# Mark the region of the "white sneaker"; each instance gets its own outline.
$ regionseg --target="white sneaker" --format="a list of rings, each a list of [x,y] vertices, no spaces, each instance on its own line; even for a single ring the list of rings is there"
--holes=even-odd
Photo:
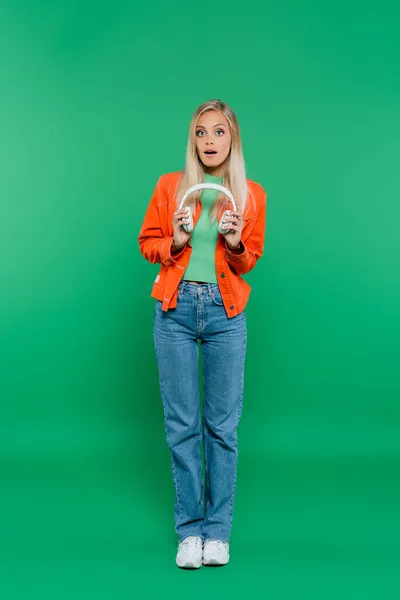
[[[226,565],[229,561],[229,543],[219,540],[207,540],[204,542],[203,555],[203,565],[211,565],[215,566],[220,565]]]
[[[182,540],[179,544],[176,560],[177,566],[181,568],[194,569],[198,569],[202,563],[202,551],[203,541],[200,536],[189,536]]]

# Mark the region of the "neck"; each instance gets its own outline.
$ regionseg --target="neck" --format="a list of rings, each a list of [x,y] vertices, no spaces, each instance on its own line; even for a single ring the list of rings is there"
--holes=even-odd
[[[208,168],[204,171],[208,174],[217,177],[222,177],[224,173],[224,171],[223,167],[216,167],[214,168]]]

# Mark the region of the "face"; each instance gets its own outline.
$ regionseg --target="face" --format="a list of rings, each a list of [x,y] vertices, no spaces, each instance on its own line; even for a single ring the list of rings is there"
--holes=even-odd
[[[231,145],[231,135],[228,121],[224,115],[219,111],[212,110],[203,113],[198,122],[196,128],[196,143],[197,153],[204,166],[207,173],[215,176],[219,176],[223,175],[226,161],[230,151]]]

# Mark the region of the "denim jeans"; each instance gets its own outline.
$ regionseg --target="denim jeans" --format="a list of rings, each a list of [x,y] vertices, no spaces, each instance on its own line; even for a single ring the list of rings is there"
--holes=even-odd
[[[200,536],[204,539],[216,539],[229,541],[232,523],[238,455],[237,428],[241,417],[244,379],[244,369],[247,335],[245,311],[228,320],[223,304],[218,284],[192,284],[182,281],[179,285],[177,308],[162,312],[161,303],[157,299],[154,316],[154,340],[157,359],[167,444],[171,454],[172,474],[175,492],[174,513],[175,531],[180,541],[190,535]],[[199,370],[199,344],[202,348],[204,391],[203,416],[201,424],[200,414]],[[205,475],[205,483],[202,476],[201,443],[203,444]]]

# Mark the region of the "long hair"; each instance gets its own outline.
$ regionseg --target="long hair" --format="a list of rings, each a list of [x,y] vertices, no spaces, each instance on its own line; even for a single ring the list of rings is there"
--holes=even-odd
[[[245,165],[242,148],[239,125],[235,113],[228,105],[220,100],[216,99],[205,102],[198,107],[191,119],[186,154],[186,165],[183,171],[176,193],[177,206],[178,206],[186,190],[192,186],[203,182],[206,170],[197,153],[196,142],[196,127],[201,116],[208,111],[219,111],[224,114],[228,122],[231,135],[231,147],[226,161],[222,184],[232,192],[239,211],[243,214],[247,203],[249,191],[247,183]],[[230,201],[222,192],[217,198],[211,211],[211,218],[215,219],[220,209]],[[187,198],[186,204],[194,206],[200,198],[200,191],[192,194]]]

